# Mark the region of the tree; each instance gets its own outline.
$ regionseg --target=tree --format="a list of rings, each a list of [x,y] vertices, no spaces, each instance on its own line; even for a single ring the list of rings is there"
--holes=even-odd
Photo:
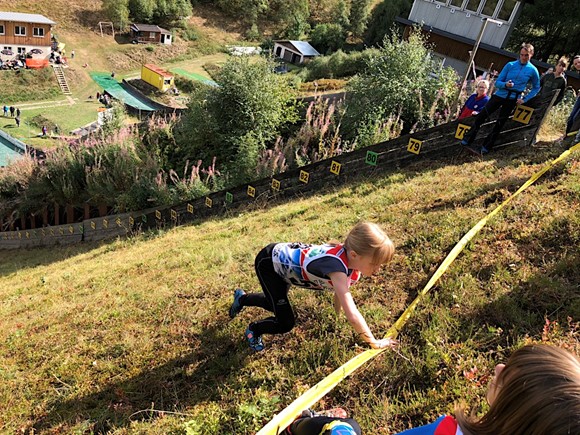
[[[231,180],[240,181],[250,179],[254,176],[259,152],[275,140],[284,126],[297,120],[297,113],[293,94],[284,77],[273,73],[273,64],[270,60],[242,57],[229,60],[215,77],[217,87],[200,87],[194,94],[182,123],[176,135],[176,141],[181,150],[180,160],[182,165],[187,159],[201,159],[208,162],[217,156],[217,164],[222,172],[229,172]]]
[[[129,0],[129,9],[131,17],[138,22],[143,23],[152,23],[153,17],[157,7],[156,0]]]
[[[379,128],[390,115],[400,116],[407,126],[415,125],[419,128],[433,125],[432,112],[440,102],[444,102],[455,94],[457,75],[449,68],[443,69],[431,56],[420,31],[414,30],[407,41],[399,40],[395,37],[385,38],[382,46],[369,58],[366,69],[349,82],[348,89],[349,93],[347,110],[344,121],[345,127],[344,131],[351,131],[359,134],[363,129],[369,137],[369,126]]]
[[[571,56],[580,52],[580,19],[580,1],[575,1],[563,3],[555,0],[536,0],[531,4],[524,4],[522,12],[511,36],[508,48],[513,51],[518,52],[522,42],[528,42],[533,44],[535,48],[534,58],[545,61],[558,58],[563,55]]]
[[[170,24],[179,21],[192,14],[192,8],[191,3],[187,0],[157,0],[157,6],[155,10],[154,16],[157,22]]]
[[[393,31],[396,29],[395,24],[395,20],[397,16],[407,17],[411,9],[412,4],[412,0],[386,0],[376,6],[372,11],[364,38],[365,42],[368,46],[377,46],[384,40],[385,36],[391,36]]]
[[[366,29],[369,16],[370,8],[370,0],[352,0],[350,11],[349,19],[350,23],[350,30],[353,36],[353,37],[357,38],[361,37]]]
[[[342,27],[338,24],[328,24],[318,24],[311,33],[310,42],[320,53],[330,53],[342,48],[345,45],[346,33]]]
[[[103,0],[103,9],[107,17],[114,23],[118,24],[120,29],[123,29],[129,22],[129,0]]]

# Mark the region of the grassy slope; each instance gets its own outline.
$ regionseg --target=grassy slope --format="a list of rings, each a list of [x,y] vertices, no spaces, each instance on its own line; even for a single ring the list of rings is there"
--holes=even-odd
[[[147,236],[101,244],[0,253],[0,433],[35,428],[41,433],[79,433],[90,430],[117,433],[184,433],[186,420],[191,433],[216,434],[253,433],[286,404],[362,349],[343,316],[336,319],[329,295],[296,289],[290,295],[300,317],[296,329],[282,337],[265,336],[266,352],[251,355],[241,337],[248,322],[265,315],[260,309],[247,309],[233,322],[226,315],[235,286],[256,290],[252,259],[261,246],[276,240],[322,241],[341,238],[359,218],[382,222],[398,247],[395,260],[375,277],[365,277],[352,291],[376,335],[393,323],[459,238],[559,151],[549,149],[507,150],[481,162],[464,157],[454,162],[430,162],[314,196]],[[580,307],[578,296],[580,225],[580,155],[576,155],[544,177],[482,231],[457,260],[400,335],[400,349],[382,355],[340,385],[317,407],[344,406],[356,415],[366,433],[387,434],[426,421],[451,410],[460,397],[477,406],[495,362],[528,339],[565,344],[580,353],[578,326]]]
[[[71,50],[75,50],[75,59],[69,59],[69,67],[65,72],[72,94],[72,104],[66,104],[67,97],[62,94],[52,73],[33,83],[15,87],[14,72],[0,73],[0,89],[10,90],[0,94],[0,104],[16,105],[22,108],[22,125],[17,129],[13,120],[0,120],[0,128],[31,145],[40,148],[49,148],[58,145],[57,141],[37,137],[41,128],[30,120],[39,115],[58,125],[64,134],[96,120],[98,103],[87,99],[89,95],[94,96],[100,89],[90,78],[89,71],[116,71],[119,80],[127,76],[139,76],[142,63],[154,63],[168,68],[175,65],[209,77],[201,67],[205,62],[223,62],[226,57],[224,53],[216,53],[223,44],[231,43],[240,36],[237,29],[209,8],[196,7],[189,23],[197,30],[198,40],[189,43],[177,38],[172,46],[156,46],[151,52],[143,45],[132,45],[124,36],[100,35],[97,22],[106,20],[101,10],[102,0],[0,0],[0,10],[43,14],[57,23],[53,33],[64,43],[69,57]],[[42,102],[48,106],[63,102],[57,107],[33,107],[32,103]],[[24,71],[29,75],[37,75],[41,73]],[[221,30],[220,25],[230,30]]]

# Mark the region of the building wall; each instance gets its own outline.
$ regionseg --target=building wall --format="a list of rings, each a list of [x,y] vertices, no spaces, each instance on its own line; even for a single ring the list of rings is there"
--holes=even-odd
[[[50,47],[51,43],[51,25],[46,24],[42,24],[19,22],[14,22],[0,21],[0,25],[4,25],[4,34],[0,36],[0,46],[12,46],[14,51],[16,52],[16,47],[21,46],[21,47],[28,46],[34,48]],[[25,27],[25,36],[19,36],[15,35],[15,26],[21,26]],[[34,36],[34,28],[38,28],[43,29],[44,36],[40,37]]]
[[[521,6],[519,2],[504,0],[459,1],[445,0],[438,1],[434,0],[415,0],[409,15],[409,20],[429,26],[474,40],[478,37],[484,17],[492,18],[502,22],[499,24],[489,23],[483,36],[482,42],[495,47],[503,48],[507,42],[511,26]],[[490,14],[484,14],[486,2],[497,5]],[[470,10],[469,4],[477,4],[477,11]]]

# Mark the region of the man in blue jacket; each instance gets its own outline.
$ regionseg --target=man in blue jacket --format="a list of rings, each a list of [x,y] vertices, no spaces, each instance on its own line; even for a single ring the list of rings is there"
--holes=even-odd
[[[519,59],[506,64],[499,75],[495,83],[496,91],[476,118],[473,125],[462,141],[462,145],[479,154],[486,154],[491,150],[498,135],[517,105],[524,103],[536,96],[540,89],[540,78],[537,68],[531,64],[530,60],[534,53],[534,47],[530,44],[524,43],[521,47]],[[479,150],[471,147],[482,124],[498,109],[500,109],[499,117],[491,133],[485,140],[483,145]],[[524,92],[529,83],[532,89],[524,97]]]

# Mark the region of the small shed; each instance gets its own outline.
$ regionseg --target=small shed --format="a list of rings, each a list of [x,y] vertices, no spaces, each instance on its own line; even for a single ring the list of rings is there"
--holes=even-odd
[[[320,55],[320,54],[308,41],[280,40],[278,41],[274,41],[274,52],[276,56],[290,63],[299,64],[307,62],[313,58]]]
[[[132,43],[154,43],[171,45],[172,41],[171,32],[156,25],[142,24],[136,24],[134,23],[130,25]]]
[[[155,65],[151,64],[146,64],[142,66],[141,75],[141,79],[146,82],[163,92],[165,92],[174,86],[174,75],[171,73]]]

